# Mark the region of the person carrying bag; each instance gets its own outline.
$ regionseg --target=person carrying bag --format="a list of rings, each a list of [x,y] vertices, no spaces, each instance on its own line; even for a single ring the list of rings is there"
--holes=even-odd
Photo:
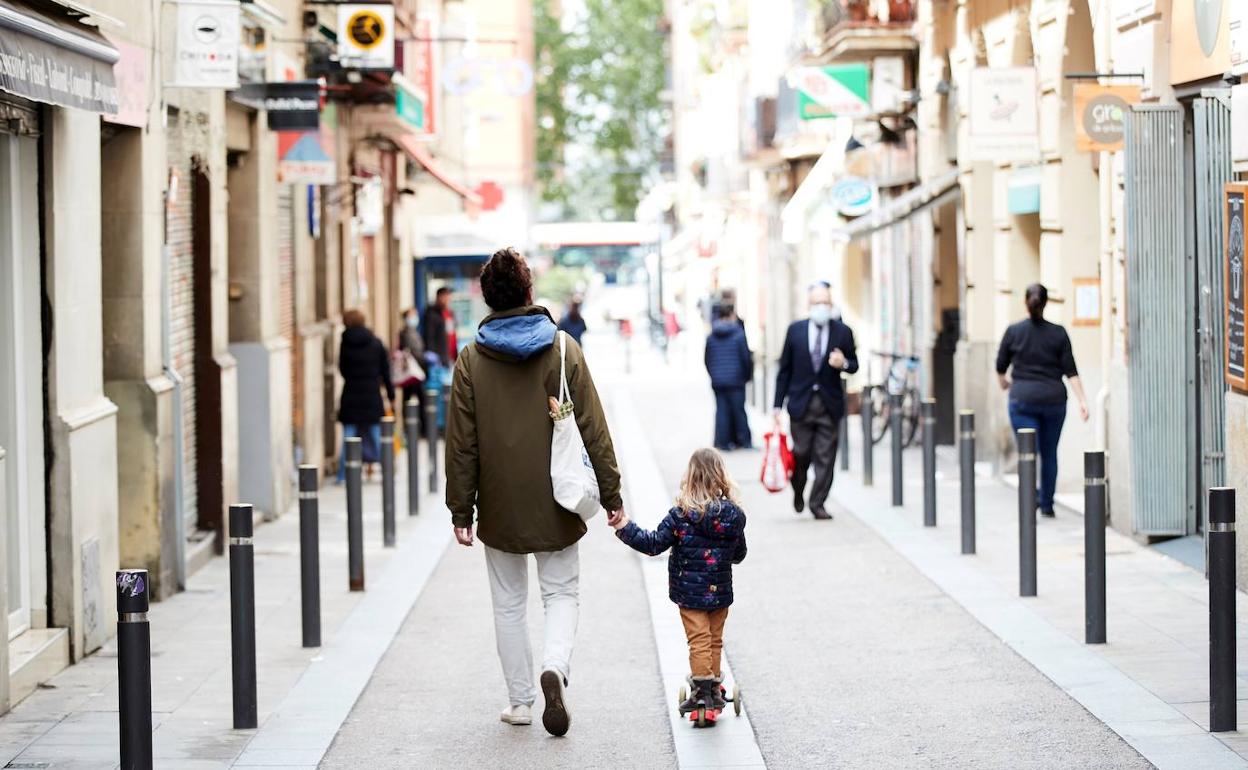
[[[559,331],[560,362],[560,390],[558,398],[550,397],[550,415],[554,423],[552,438],[550,472],[555,501],[566,510],[576,513],[582,520],[587,521],[594,517],[602,507],[597,477],[575,419],[575,406],[571,399],[566,366],[567,332]]]

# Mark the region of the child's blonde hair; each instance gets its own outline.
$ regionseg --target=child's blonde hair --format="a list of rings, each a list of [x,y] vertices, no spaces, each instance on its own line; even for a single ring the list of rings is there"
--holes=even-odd
[[[722,457],[717,450],[709,448],[703,448],[695,451],[691,457],[686,471],[682,479],[675,503],[677,507],[687,513],[696,520],[702,517],[710,504],[722,499],[726,499],[740,506],[739,490],[727,471]]]

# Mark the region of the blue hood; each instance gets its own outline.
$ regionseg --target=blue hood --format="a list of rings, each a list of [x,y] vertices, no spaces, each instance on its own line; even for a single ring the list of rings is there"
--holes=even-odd
[[[500,317],[486,321],[479,327],[476,339],[477,344],[496,352],[524,360],[551,347],[554,341],[557,326],[546,314],[531,314],[527,315]]]

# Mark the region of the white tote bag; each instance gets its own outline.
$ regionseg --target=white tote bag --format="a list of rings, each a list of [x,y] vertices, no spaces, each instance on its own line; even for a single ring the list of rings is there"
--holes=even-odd
[[[566,333],[559,331],[560,359],[560,392],[558,398],[559,408],[550,414],[554,422],[551,449],[550,473],[555,500],[561,507],[578,515],[587,521],[596,515],[601,508],[601,501],[597,478],[577,425],[566,374]]]

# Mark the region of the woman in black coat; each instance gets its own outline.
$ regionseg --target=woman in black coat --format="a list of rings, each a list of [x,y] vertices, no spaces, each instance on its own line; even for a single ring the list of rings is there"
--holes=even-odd
[[[337,420],[343,425],[344,445],[338,475],[340,483],[345,477],[345,438],[361,437],[363,459],[371,479],[372,465],[380,458],[380,420],[386,414],[380,391],[384,387],[388,399],[392,404],[396,394],[391,380],[389,357],[385,345],[366,327],[364,314],[357,310],[349,310],[344,315],[344,328],[339,351],[339,371],[344,380]]]

